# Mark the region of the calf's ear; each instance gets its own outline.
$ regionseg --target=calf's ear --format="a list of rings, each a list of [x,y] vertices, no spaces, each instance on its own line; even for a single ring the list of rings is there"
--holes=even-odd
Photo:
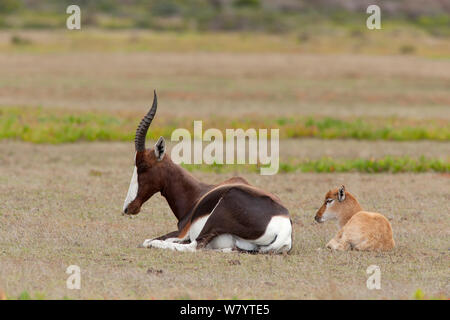
[[[341,202],[345,200],[345,186],[343,185],[339,188],[338,193],[338,201]]]

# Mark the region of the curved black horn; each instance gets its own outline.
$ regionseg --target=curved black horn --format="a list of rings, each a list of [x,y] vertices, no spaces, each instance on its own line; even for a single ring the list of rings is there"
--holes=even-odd
[[[145,141],[147,132],[150,125],[156,113],[157,107],[157,100],[156,89],[154,92],[154,96],[153,103],[151,108],[147,114],[141,121],[136,131],[135,140],[135,146],[136,152],[141,152],[145,150]]]

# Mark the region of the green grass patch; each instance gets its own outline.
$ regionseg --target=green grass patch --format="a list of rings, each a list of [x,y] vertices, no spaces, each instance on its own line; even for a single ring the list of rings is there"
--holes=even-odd
[[[17,298],[19,300],[32,300],[32,299],[30,295],[27,291],[22,291],[24,292],[21,292]]]
[[[41,292],[35,292],[33,296],[27,291],[25,290],[20,293],[17,297],[7,295],[7,294],[0,290],[0,300],[46,300],[47,297],[45,293]]]
[[[212,118],[203,121],[203,131],[209,128],[216,128],[225,133],[225,129],[234,129],[241,128],[245,130],[250,128],[261,129],[280,129],[280,139],[307,137],[325,139],[389,140],[398,141],[406,141],[427,140],[450,141],[450,126],[448,121],[436,119],[430,120],[405,119],[396,117],[363,119],[359,118],[349,119],[341,119],[326,117],[295,117],[272,119],[274,118],[253,117],[247,120],[228,118]],[[81,141],[132,141],[142,114],[123,112],[110,113],[100,112],[70,111],[59,109],[36,108],[26,107],[1,107],[0,112],[0,139],[15,139],[35,143],[63,143]],[[193,134],[193,121],[202,119],[158,117],[148,134],[148,138],[153,139],[163,136],[170,139],[172,132],[177,128],[185,128]]]
[[[444,122],[440,124],[436,121],[417,121],[405,119],[389,118],[368,120],[362,119],[346,120],[326,117],[317,119],[311,117],[306,119],[302,119],[283,125],[287,138],[308,137],[313,137],[325,139],[333,139],[348,138],[362,140],[393,140],[397,141],[434,140],[446,141],[450,139],[450,126]]]
[[[436,172],[446,173],[450,172],[450,161],[439,159],[432,159],[422,156],[417,159],[409,157],[395,157],[388,156],[378,159],[341,159],[323,158],[316,160],[305,160],[298,162],[281,162],[279,166],[279,173],[305,172],[316,173],[350,172],[373,173],[403,173],[408,172],[413,173]],[[189,171],[198,171],[219,173],[242,172],[260,172],[260,165],[232,165],[218,164],[208,165],[204,164],[200,165],[183,164],[181,165]]]
[[[126,116],[115,116],[93,112],[75,113],[70,113],[60,110],[54,110],[50,111],[42,108],[2,108],[0,111],[0,139],[16,139],[36,143],[63,143],[81,141],[131,141],[134,137],[134,128],[138,121],[136,117],[132,119]],[[164,132],[157,129],[152,133],[166,136],[170,136],[171,131]],[[164,129],[169,130],[168,125]]]
[[[421,289],[417,289],[413,296],[414,299],[417,300],[448,300],[449,298],[443,293],[433,296],[432,294],[431,296],[424,293]]]

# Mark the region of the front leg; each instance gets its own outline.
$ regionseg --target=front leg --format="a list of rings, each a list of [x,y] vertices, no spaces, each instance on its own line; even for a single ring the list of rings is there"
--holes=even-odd
[[[336,240],[336,238],[332,238],[326,246],[328,248],[332,250],[344,251],[349,249],[347,243],[343,242],[342,239]]]
[[[179,239],[178,237],[180,233],[178,230],[176,231],[171,232],[159,237],[151,239],[146,239],[143,243],[138,246],[138,248],[149,248],[151,247],[150,244],[153,240],[160,240],[164,241],[177,242],[175,241],[180,240],[182,241],[184,239]]]
[[[180,251],[195,252],[197,249],[197,242],[195,241],[192,242],[187,244],[183,244],[179,243],[166,241],[162,240],[153,240],[149,243],[149,247],[163,249],[167,249],[175,251]]]
[[[164,235],[153,239],[154,240],[162,240],[167,241],[167,240],[172,238],[177,240],[180,233],[181,232],[177,230]]]

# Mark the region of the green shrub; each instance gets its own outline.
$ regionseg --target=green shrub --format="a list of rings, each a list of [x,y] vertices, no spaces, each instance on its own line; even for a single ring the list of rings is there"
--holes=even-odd
[[[279,167],[279,173],[303,172],[314,173],[332,173],[336,172],[340,173],[349,172],[372,173],[402,173],[409,172],[413,173],[436,172],[441,172],[446,173],[450,172],[450,162],[439,159],[430,159],[423,156],[418,159],[407,157],[395,157],[387,156],[379,159],[364,159],[360,158],[354,159],[341,159],[323,158],[315,160],[306,160],[292,163],[280,162]],[[220,173],[227,172],[259,172],[259,165],[234,165],[218,164],[208,165],[204,164],[200,165],[182,164],[183,167],[190,171],[200,171]]]
[[[234,0],[233,2],[233,6],[238,8],[242,7],[259,8],[261,5],[260,0]]]
[[[32,43],[30,39],[23,37],[19,35],[12,35],[10,39],[11,44],[16,45],[28,45]]]
[[[411,54],[415,53],[416,49],[415,46],[411,45],[403,45],[399,48],[399,52],[402,54]]]
[[[19,0],[0,0],[0,14],[9,14],[18,11],[22,6],[22,2]]]
[[[27,291],[23,291],[22,294],[21,292],[17,299],[20,300],[30,300],[32,299],[30,295]]]

